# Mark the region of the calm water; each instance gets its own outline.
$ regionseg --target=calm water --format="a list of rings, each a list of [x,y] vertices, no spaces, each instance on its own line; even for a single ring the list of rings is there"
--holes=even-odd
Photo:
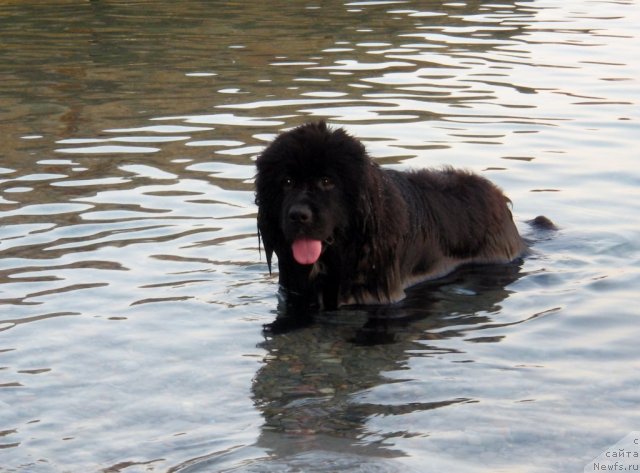
[[[640,173],[637,161],[640,112],[639,7],[633,0],[449,2],[415,1],[286,1],[266,2],[4,2],[0,7],[0,119],[3,129],[0,160],[0,472],[581,472],[590,460],[640,426]],[[276,317],[276,285],[258,251],[252,185],[255,155],[281,130],[320,117],[361,137],[379,163],[400,169],[450,164],[475,170],[501,185],[514,202],[514,215],[526,234],[525,220],[544,213],[562,228],[535,245],[536,254],[519,266],[470,269],[410,291],[407,301],[380,311],[350,310],[319,317],[312,326],[281,335],[265,336],[261,327]]]

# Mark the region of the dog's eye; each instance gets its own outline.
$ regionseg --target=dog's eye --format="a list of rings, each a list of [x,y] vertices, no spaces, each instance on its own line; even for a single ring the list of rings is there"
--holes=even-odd
[[[294,185],[294,181],[293,179],[289,177],[285,177],[283,181],[283,184],[285,188],[290,188]]]
[[[318,182],[319,187],[324,190],[329,190],[333,188],[334,184],[331,178],[325,176],[321,178]]]

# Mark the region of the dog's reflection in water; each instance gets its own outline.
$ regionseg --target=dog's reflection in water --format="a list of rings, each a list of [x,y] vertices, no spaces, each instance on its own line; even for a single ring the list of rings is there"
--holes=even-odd
[[[264,326],[265,334],[273,336],[318,324],[339,329],[343,332],[351,332],[350,341],[359,345],[370,345],[394,343],[399,336],[445,327],[449,325],[474,325],[490,321],[485,314],[499,312],[499,304],[511,293],[506,287],[521,277],[521,260],[502,265],[471,265],[460,268],[446,277],[413,286],[406,291],[406,298],[394,304],[345,307],[334,311],[324,311],[304,297],[294,294],[280,294],[276,317],[273,322]]]
[[[252,390],[255,403],[265,419],[258,445],[268,449],[276,456],[287,456],[295,452],[335,449],[338,454],[346,452],[372,456],[394,457],[404,454],[388,446],[394,444],[393,435],[410,436],[416,434],[410,431],[380,433],[369,429],[369,419],[380,416],[401,415],[443,408],[450,405],[477,401],[457,394],[430,396],[428,391],[407,397],[405,387],[392,388],[406,394],[384,402],[375,396],[371,398],[363,394],[376,387],[401,382],[411,359],[417,356],[438,358],[451,356],[460,361],[460,346],[447,340],[463,337],[467,340],[481,336],[484,328],[508,325],[499,321],[501,305],[510,293],[508,286],[522,275],[518,263],[503,265],[477,266],[464,267],[437,282],[424,283],[410,289],[403,301],[392,305],[349,307],[334,311],[310,310],[302,305],[282,303],[274,323],[265,328],[265,341],[260,345],[267,353],[253,381]],[[484,341],[499,342],[500,336],[493,339]],[[400,373],[397,378],[389,373]]]

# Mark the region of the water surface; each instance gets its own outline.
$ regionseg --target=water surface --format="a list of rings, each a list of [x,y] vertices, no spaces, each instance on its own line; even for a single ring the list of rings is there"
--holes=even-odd
[[[15,472],[211,472],[349,472],[462,471],[574,472],[640,425],[639,272],[640,176],[637,164],[640,11],[633,1],[418,2],[414,1],[328,2],[17,2],[0,5],[0,57],[5,65],[0,84],[0,121],[4,129],[0,165],[0,471]],[[555,235],[539,235],[534,255],[517,265],[464,269],[439,282],[413,288],[404,302],[381,310],[355,309],[319,316],[311,326],[280,335],[264,335],[261,328],[277,316],[276,283],[257,247],[253,185],[255,156],[278,132],[318,118],[359,136],[377,161],[390,168],[407,169],[448,164],[477,171],[500,185],[513,201],[513,213],[523,233],[530,233],[525,221],[543,213],[561,227]]]

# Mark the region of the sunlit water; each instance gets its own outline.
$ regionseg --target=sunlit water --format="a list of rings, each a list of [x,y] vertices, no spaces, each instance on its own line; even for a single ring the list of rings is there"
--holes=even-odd
[[[574,472],[633,430],[640,430],[640,313],[638,124],[640,12],[634,1],[342,2],[298,2],[32,2],[0,5],[0,119],[3,127],[0,172],[0,472],[217,472],[496,472]],[[257,247],[253,182],[255,155],[280,131],[312,119],[324,119],[361,137],[377,161],[397,170],[449,164],[477,171],[500,185],[513,201],[513,212],[523,233],[529,232],[525,220],[544,213],[561,227],[555,235],[539,235],[534,254],[519,266],[466,269],[438,283],[415,288],[404,303],[380,311],[353,310],[319,316],[312,326],[280,335],[264,336],[261,328],[276,317],[276,283]]]

